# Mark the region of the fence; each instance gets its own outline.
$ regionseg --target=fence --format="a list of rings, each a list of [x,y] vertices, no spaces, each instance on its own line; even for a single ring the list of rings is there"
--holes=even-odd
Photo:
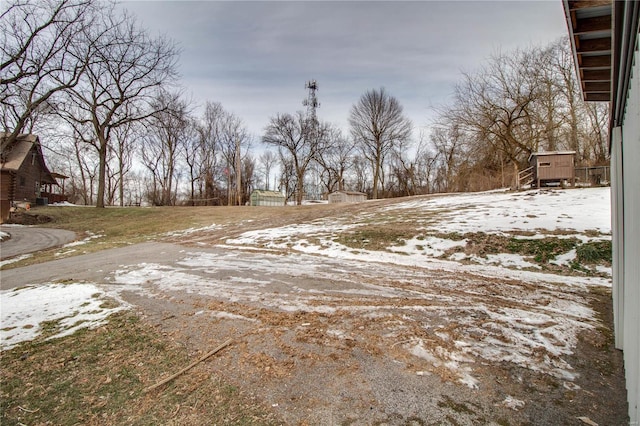
[[[576,186],[593,186],[610,185],[610,166],[596,166],[592,167],[575,167],[576,182]]]

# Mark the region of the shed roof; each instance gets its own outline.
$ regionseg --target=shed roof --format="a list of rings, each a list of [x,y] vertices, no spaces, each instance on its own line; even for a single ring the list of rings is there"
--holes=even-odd
[[[550,156],[555,155],[575,155],[577,151],[542,151],[538,152],[534,152],[530,154],[529,159],[530,160],[534,157]]]

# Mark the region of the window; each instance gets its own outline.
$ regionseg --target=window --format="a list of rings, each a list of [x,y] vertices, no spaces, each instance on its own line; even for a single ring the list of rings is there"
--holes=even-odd
[[[26,185],[26,178],[24,176],[20,176],[19,180],[19,184],[22,188],[23,187]]]
[[[540,162],[539,165],[539,167],[551,167],[551,163],[549,162]]]

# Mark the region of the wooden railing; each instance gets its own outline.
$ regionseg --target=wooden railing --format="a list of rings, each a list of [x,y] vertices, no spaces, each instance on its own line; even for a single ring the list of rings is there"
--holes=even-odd
[[[532,184],[534,180],[533,177],[533,172],[534,166],[532,166],[518,172],[517,185],[517,190],[522,189],[523,186]]]

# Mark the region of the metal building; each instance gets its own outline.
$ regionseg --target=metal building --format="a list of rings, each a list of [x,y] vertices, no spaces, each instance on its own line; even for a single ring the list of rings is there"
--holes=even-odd
[[[623,349],[630,423],[637,426],[640,422],[640,167],[640,57],[638,53],[640,25],[640,2],[633,0],[616,1],[606,0],[591,1],[563,0],[564,9],[570,35],[576,68],[585,101],[610,101],[609,140],[610,144],[612,192],[613,301],[616,348]]]
[[[281,192],[262,190],[254,190],[250,196],[250,206],[285,206],[285,196],[280,193]]]
[[[365,193],[353,191],[337,191],[329,194],[328,199],[329,203],[354,203],[366,201],[367,197]]]

